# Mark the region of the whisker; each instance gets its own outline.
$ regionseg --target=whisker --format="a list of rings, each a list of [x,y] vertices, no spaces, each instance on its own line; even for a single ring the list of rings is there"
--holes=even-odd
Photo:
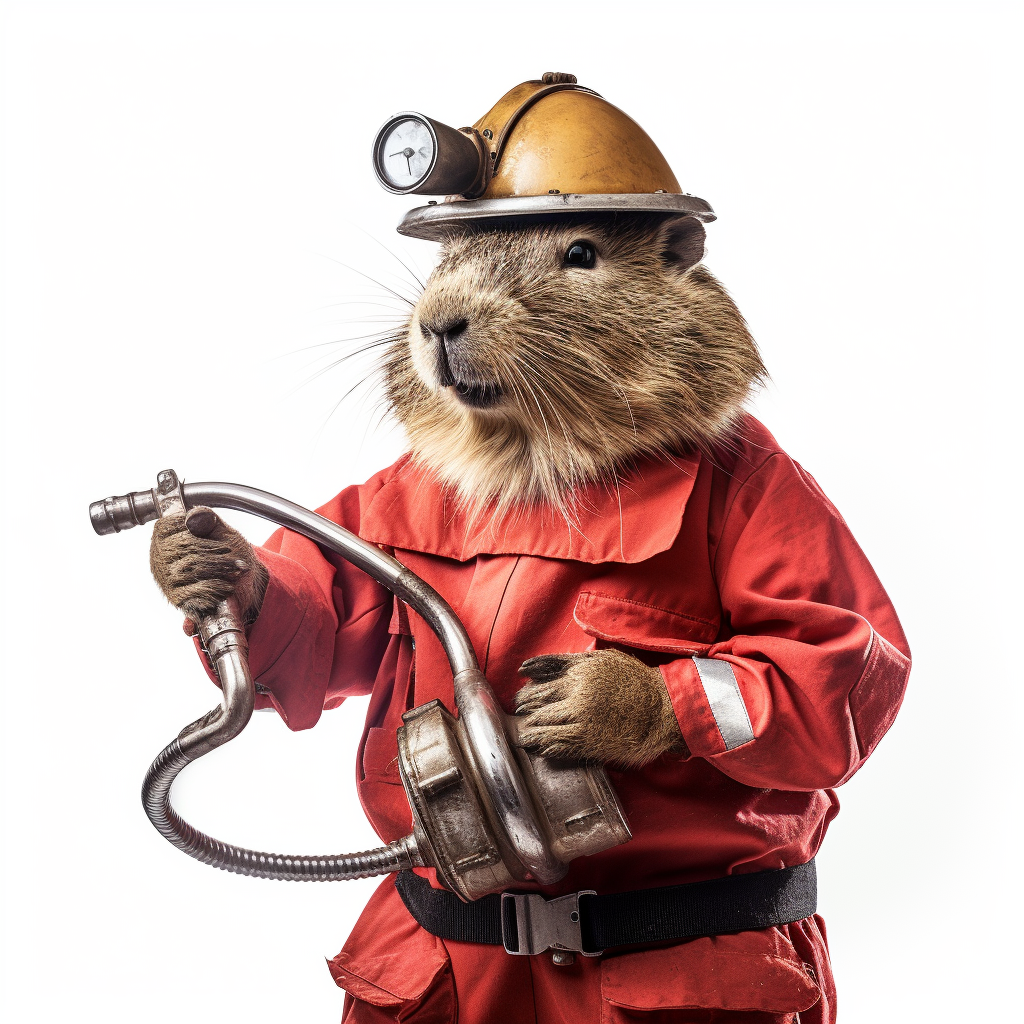
[[[571,530],[574,524],[579,531],[579,519],[570,505],[566,503],[566,493],[573,494],[580,480],[580,476],[574,455],[574,447],[565,423],[541,382],[535,379],[537,387],[547,403],[549,410],[557,421],[565,440],[565,466],[559,466],[549,428],[536,392],[527,378],[528,367],[520,372],[520,377],[532,394],[540,412],[545,427],[552,464],[546,476],[548,497]]]
[[[394,259],[411,275],[413,279],[421,288],[425,288],[425,281],[403,260],[388,246],[379,239],[364,229],[357,226],[357,229],[386,252]]]
[[[549,427],[542,407],[536,393],[526,378],[525,374],[520,374],[520,378],[525,386],[529,389],[540,414],[547,439],[549,452],[553,462],[555,459],[554,445],[551,436]]]
[[[376,332],[372,334],[361,335],[349,338],[342,338],[300,347],[278,355],[271,358],[276,359],[285,358],[302,352],[325,347],[346,344],[353,342],[374,339],[384,336],[386,332]],[[402,331],[396,331],[386,335],[389,339],[401,337]]]
[[[324,321],[324,325],[331,324],[335,325],[350,324],[389,323],[394,324],[403,320],[408,321],[407,314],[397,314],[390,316],[383,316],[379,314],[370,314],[360,317],[353,317],[330,321]]]
[[[337,302],[325,304],[317,307],[313,307],[313,311],[317,312],[342,306],[354,305],[359,306],[376,306],[383,308],[397,311],[398,307],[378,300],[383,297],[379,296],[369,296],[365,297],[357,297]]]
[[[314,438],[314,445],[318,444],[321,437],[329,422],[345,400],[355,391],[360,387],[372,379],[376,372],[376,368],[358,381],[341,396],[331,409]]]
[[[411,308],[415,305],[415,300],[413,300],[367,274],[341,261],[322,253],[317,254],[360,276],[374,284],[389,294],[398,299]]]
[[[391,345],[395,339],[389,337],[385,337],[371,341],[352,350],[337,358],[331,365],[338,365],[348,360],[360,355],[378,348]],[[319,360],[324,359],[326,354],[317,356],[303,364],[303,369],[315,365]]]
[[[309,376],[287,394],[292,395],[321,376],[362,352],[387,344],[394,339],[388,338],[382,338],[353,352],[344,355],[336,359]]]

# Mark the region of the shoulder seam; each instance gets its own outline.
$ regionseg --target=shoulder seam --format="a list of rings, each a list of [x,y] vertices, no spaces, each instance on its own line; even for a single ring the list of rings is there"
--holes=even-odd
[[[773,451],[750,471],[736,489],[722,520],[722,536],[724,537],[735,503],[753,477],[769,464],[772,460],[781,456],[789,459],[788,455],[780,449]],[[718,577],[718,562],[721,549],[720,543],[715,552],[715,556],[712,568],[712,573],[717,585]]]

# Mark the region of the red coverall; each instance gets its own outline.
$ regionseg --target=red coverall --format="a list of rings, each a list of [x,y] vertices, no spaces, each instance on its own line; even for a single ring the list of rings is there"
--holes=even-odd
[[[788,457],[758,421],[747,417],[731,441],[709,454],[640,462],[615,489],[594,485],[584,496],[572,528],[542,509],[471,523],[433,476],[406,458],[327,504],[320,513],[389,551],[446,597],[468,630],[481,665],[507,711],[524,680],[516,669],[532,656],[616,646],[661,669],[691,756],[665,755],[641,770],[609,772],[635,837],[629,843],[574,863],[564,881],[541,890],[553,896],[588,888],[603,893],[682,883],[799,864],[813,857],[838,806],[833,790],[856,771],[894,720],[910,668],[908,644],[888,598],[846,525],[811,477]],[[822,920],[816,916],[790,925],[645,949],[627,948],[557,967],[549,954],[514,957],[499,947],[442,941],[416,925],[388,877],[377,890],[330,970],[347,994],[345,1021],[486,1022],[791,1022],[822,1024],[835,1021],[835,997]],[[357,780],[362,805],[382,840],[393,841],[411,831],[411,816],[397,770],[396,733],[403,711],[436,698],[453,707],[452,679],[440,644],[421,620],[363,573],[293,532],[278,531],[260,552],[272,577],[250,640],[251,667],[267,693],[259,703],[275,707],[292,729],[306,729],[350,694],[372,694],[358,755]],[[706,690],[695,657],[728,661],[737,685],[731,694]],[[735,721],[750,731],[736,746]]]

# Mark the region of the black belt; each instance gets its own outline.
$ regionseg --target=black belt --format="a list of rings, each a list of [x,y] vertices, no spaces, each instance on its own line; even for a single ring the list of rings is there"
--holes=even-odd
[[[678,940],[752,930],[795,922],[815,913],[817,892],[814,859],[804,864],[782,869],[735,875],[700,882],[603,895],[586,890],[550,900],[539,894],[492,894],[466,904],[448,890],[434,889],[426,879],[405,870],[396,877],[396,888],[410,913],[424,929],[442,939],[504,946],[509,953],[533,954],[551,948],[597,955],[606,948],[633,944]]]

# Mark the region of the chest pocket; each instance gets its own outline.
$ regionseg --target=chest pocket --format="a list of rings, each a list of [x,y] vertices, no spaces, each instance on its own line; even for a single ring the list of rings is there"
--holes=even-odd
[[[699,655],[705,653],[714,642],[718,631],[718,622],[641,601],[596,591],[584,591],[579,594],[573,613],[574,620],[583,631],[597,640],[597,646],[623,646],[673,656]]]

